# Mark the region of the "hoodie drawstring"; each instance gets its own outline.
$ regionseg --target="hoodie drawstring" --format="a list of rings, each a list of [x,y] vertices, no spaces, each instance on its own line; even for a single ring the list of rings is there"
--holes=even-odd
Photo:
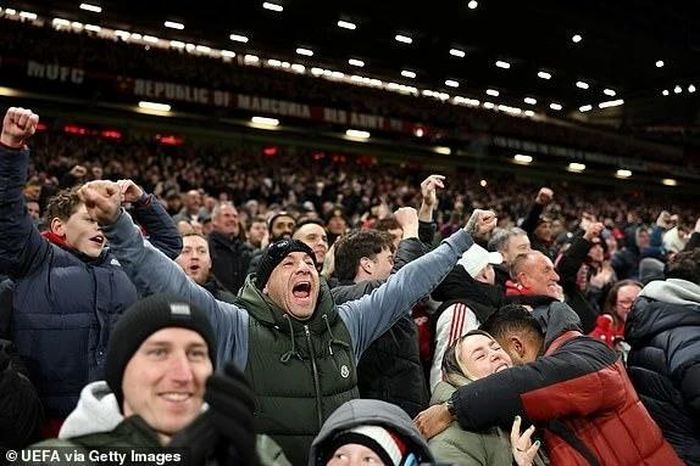
[[[332,356],[334,355],[332,348],[332,345],[335,344],[349,350],[350,346],[347,343],[335,338],[328,320],[328,316],[325,314],[323,314],[322,317],[327,329],[330,336],[330,341],[329,339],[328,345],[329,355]]]
[[[288,315],[284,314],[283,318],[287,320],[289,326],[291,342],[291,349],[283,354],[282,354],[279,361],[285,364],[289,361],[292,356],[295,356],[301,360],[302,358],[298,352],[296,348],[294,330],[292,323]]]

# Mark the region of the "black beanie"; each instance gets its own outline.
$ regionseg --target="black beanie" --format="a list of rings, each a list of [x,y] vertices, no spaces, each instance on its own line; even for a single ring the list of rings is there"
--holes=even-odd
[[[296,252],[302,252],[308,254],[316,265],[315,255],[312,249],[307,245],[299,240],[287,239],[283,239],[269,245],[263,254],[259,263],[256,274],[255,283],[256,287],[262,290],[265,286],[272,272],[289,253]]]
[[[125,368],[134,354],[148,337],[160,329],[172,327],[186,328],[194,331],[201,335],[207,345],[210,359],[215,368],[216,356],[216,339],[212,328],[205,312],[181,299],[173,296],[158,294],[139,300],[128,308],[119,319],[111,333],[106,357],[105,370],[105,377],[108,384],[117,399],[121,411],[123,402],[122,381]]]

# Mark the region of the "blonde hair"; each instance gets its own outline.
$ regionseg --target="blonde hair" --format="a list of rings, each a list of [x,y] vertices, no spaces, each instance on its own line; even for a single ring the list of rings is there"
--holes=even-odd
[[[462,343],[469,337],[477,335],[485,336],[494,341],[494,339],[488,332],[476,329],[468,332],[456,340],[446,349],[442,362],[442,370],[443,380],[457,387],[465,385],[470,381],[477,380],[470,374],[463,370],[464,363],[460,360],[461,347]]]

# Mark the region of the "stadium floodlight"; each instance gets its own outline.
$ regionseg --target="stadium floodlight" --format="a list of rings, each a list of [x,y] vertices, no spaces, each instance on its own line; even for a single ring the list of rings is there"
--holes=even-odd
[[[233,33],[229,35],[229,39],[232,41],[243,43],[247,43],[249,40],[248,36]]]
[[[279,124],[279,120],[275,118],[264,117],[258,116],[254,116],[251,118],[251,122],[257,125],[269,127],[277,127]]]
[[[525,103],[531,105],[535,105],[537,104],[537,100],[535,98],[529,97],[525,97],[524,100]]]
[[[533,162],[533,157],[529,155],[521,154],[515,154],[513,158],[514,162],[520,164],[529,164]]]
[[[435,152],[442,155],[451,155],[451,151],[452,152],[450,148],[445,146],[437,146],[433,148],[434,152]]]
[[[483,102],[483,107],[487,109],[492,109],[496,108],[496,105],[494,103],[486,101],[487,102]]]
[[[364,61],[357,59],[349,59],[348,62],[351,66],[362,67],[366,66],[365,65]]]
[[[577,88],[583,89],[586,90],[590,87],[588,83],[583,81],[577,81],[575,84]]]
[[[675,94],[680,94],[682,91],[682,89],[680,85],[676,85],[673,90]]]
[[[552,77],[551,73],[544,71],[539,71],[537,74],[538,77],[542,79],[548,80]]]
[[[348,21],[342,20],[337,21],[337,26],[344,29],[351,30],[355,30],[357,26],[355,25],[357,24]]]
[[[185,27],[183,23],[172,21],[166,20],[164,23],[164,27],[179,30],[184,30]]]
[[[345,133],[347,137],[357,139],[366,139],[370,138],[370,134],[368,131],[352,129],[348,129]]]
[[[398,42],[404,43],[407,44],[412,44],[413,40],[411,37],[401,34],[396,34],[394,39]]]
[[[492,89],[487,89],[486,92],[486,94],[490,96],[497,97],[501,94],[500,93],[498,90]]]
[[[508,69],[511,67],[510,63],[502,60],[499,60],[495,62],[495,66],[504,69]]]
[[[614,97],[616,95],[616,91],[612,89],[608,88],[607,88],[603,90],[603,93],[608,96]]]
[[[688,92],[690,93],[694,93],[696,90],[696,86],[695,88],[694,84],[690,84],[688,87]]]
[[[449,52],[450,54],[451,55],[460,58],[464,58],[466,54],[464,50],[459,49],[455,48],[451,48]]]
[[[459,87],[459,83],[458,81],[449,79],[444,82],[444,83],[446,86],[455,88]]]
[[[478,6],[478,2],[475,0],[471,0],[467,3],[467,7],[472,10],[476,9]]]
[[[170,112],[172,106],[168,104],[145,101],[141,101],[138,103],[138,107],[145,110],[160,112]]]
[[[573,172],[579,173],[584,171],[586,169],[586,165],[582,163],[574,162],[570,162],[567,168],[568,171]]]
[[[532,117],[534,117],[535,113],[534,111],[530,110],[526,110],[523,112],[525,116]]]
[[[281,12],[284,10],[283,6],[275,3],[269,2],[263,2],[262,7],[265,9],[276,12]]]
[[[32,21],[36,20],[38,16],[37,15],[37,14],[32,12],[26,11],[20,11],[19,15],[21,19],[26,19]]]
[[[665,96],[669,96],[670,93],[668,89],[664,89],[662,92],[662,95]]]
[[[678,182],[674,179],[668,178],[664,178],[661,183],[667,186],[677,186]]]
[[[657,60],[655,64],[656,67],[658,68],[662,68],[665,64],[663,60]]]
[[[560,111],[563,108],[561,104],[554,102],[552,103],[550,103],[549,108],[556,111]]]
[[[574,34],[571,38],[572,42],[577,43],[581,42],[582,40],[582,36],[579,34]]]
[[[86,24],[84,27],[85,30],[92,32],[97,33],[101,32],[101,27],[97,25],[90,24]]]
[[[103,9],[99,6],[94,4],[86,3],[81,3],[79,7],[80,9],[96,13],[101,13]]]
[[[250,64],[259,62],[259,57],[255,55],[251,54],[246,54],[244,57],[244,62]]]
[[[402,70],[401,72],[401,76],[412,79],[416,78],[416,73],[412,71],[408,70]]]
[[[618,99],[610,101],[602,102],[597,106],[602,109],[606,108],[619,106],[624,104],[624,100],[622,99]]]
[[[579,111],[583,113],[592,110],[592,105],[588,104],[579,107]]]
[[[618,169],[616,172],[616,177],[621,178],[628,178],[632,176],[632,172],[630,170],[624,169]]]
[[[300,55],[306,56],[310,56],[309,57],[314,55],[314,52],[311,50],[306,48],[300,47],[296,49],[296,53]]]

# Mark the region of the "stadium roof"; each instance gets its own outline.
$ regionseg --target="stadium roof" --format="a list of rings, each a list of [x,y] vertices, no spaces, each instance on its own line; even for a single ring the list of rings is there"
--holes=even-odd
[[[608,124],[641,135],[687,132],[700,129],[696,86],[700,88],[700,6],[694,2],[662,2],[646,0],[616,2],[592,0],[586,2],[478,0],[444,0],[431,3],[388,0],[356,0],[351,2],[298,0],[178,2],[158,0],[133,1],[91,0],[84,2],[99,7],[100,12],[80,7],[82,2],[61,0],[2,3],[49,15],[235,51],[368,76],[403,84],[549,114],[557,118],[568,118],[598,124]],[[605,101],[611,108],[599,109]]]

